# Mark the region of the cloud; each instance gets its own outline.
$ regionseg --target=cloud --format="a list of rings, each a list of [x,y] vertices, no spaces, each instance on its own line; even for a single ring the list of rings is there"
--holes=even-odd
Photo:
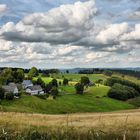
[[[128,15],[128,19],[131,20],[139,20],[140,18],[140,7],[139,7],[134,11],[130,11],[132,12]]]
[[[136,24],[134,29],[130,32],[125,34],[121,37],[121,40],[125,41],[129,41],[134,42],[140,44],[140,24]]]
[[[19,22],[15,25],[13,25],[15,24],[10,22],[3,26],[1,30],[1,34],[5,39],[13,41],[35,42],[46,42],[54,44],[66,44],[77,41],[87,34],[88,31],[94,26],[92,20],[98,10],[95,7],[95,2],[92,0],[93,1],[83,2],[77,2],[72,5],[73,4],[65,5],[61,5],[60,7],[49,10],[47,13],[36,13],[26,16]]]
[[[140,25],[134,23],[130,25],[128,21],[123,22],[113,20],[117,17],[115,12],[109,9],[106,11],[106,14],[102,14],[101,8],[97,9],[94,0],[88,0],[90,1],[78,2],[73,3],[75,4],[70,4],[62,5],[57,8],[53,8],[47,12],[44,12],[28,14],[16,23],[11,21],[7,23],[2,25],[0,29],[0,62],[4,65],[15,65],[17,66],[25,64],[27,66],[35,65],[40,67],[45,66],[59,67],[66,66],[70,67],[81,66],[100,66],[118,64],[116,65],[121,66],[120,63],[127,64],[130,63],[123,60],[130,60],[132,64],[138,56],[137,57],[135,53],[133,57],[129,55],[129,59],[127,54],[132,54],[135,50],[135,52],[139,51],[140,37]],[[112,11],[114,18],[110,21],[104,20],[104,16],[107,15],[108,11]],[[120,9],[121,5],[115,5],[116,9]],[[113,9],[113,3],[110,2],[111,9]],[[122,8],[119,12],[117,13],[122,13]],[[128,12],[123,12],[128,14],[130,12],[128,9]],[[137,62],[138,65],[139,58]],[[120,6],[119,8],[116,6]],[[98,18],[102,18],[101,20]]]
[[[7,5],[3,4],[0,4],[0,16],[2,16],[7,10]]]

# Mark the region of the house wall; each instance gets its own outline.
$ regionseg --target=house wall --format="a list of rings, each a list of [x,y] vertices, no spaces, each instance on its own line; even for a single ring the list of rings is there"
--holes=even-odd
[[[23,84],[22,86],[24,90],[25,89],[29,87],[33,86],[33,84],[27,85]]]
[[[44,94],[44,91],[41,91],[37,90],[31,91],[30,89],[26,89],[26,92],[32,95]]]
[[[16,86],[13,93],[16,94],[19,92],[17,87]]]

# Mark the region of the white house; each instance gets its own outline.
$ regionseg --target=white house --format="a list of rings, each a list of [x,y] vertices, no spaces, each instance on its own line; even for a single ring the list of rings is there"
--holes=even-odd
[[[18,89],[15,83],[9,83],[9,85],[5,85],[1,87],[5,90],[5,91],[9,93],[13,93],[15,95],[19,93]]]
[[[22,86],[24,90],[25,89],[29,87],[32,87],[33,85],[32,81],[30,80],[25,80],[22,82]]]
[[[26,89],[26,93],[30,94],[31,95],[35,95],[44,94],[44,92],[41,86],[39,85],[35,85],[33,86],[27,87]]]

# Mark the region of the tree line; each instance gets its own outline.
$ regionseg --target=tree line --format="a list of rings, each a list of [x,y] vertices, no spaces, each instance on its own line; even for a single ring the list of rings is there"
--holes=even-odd
[[[111,88],[108,93],[108,96],[112,98],[119,99],[117,100],[122,100],[124,101],[135,97],[140,96],[140,85],[130,81],[122,79],[123,78],[115,77],[110,77],[112,78],[108,78],[106,82],[107,87],[108,86],[111,86]]]

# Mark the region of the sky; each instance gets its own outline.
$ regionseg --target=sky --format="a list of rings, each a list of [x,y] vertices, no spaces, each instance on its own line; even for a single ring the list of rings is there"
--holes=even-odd
[[[40,68],[57,68],[94,67],[113,67],[117,68],[132,67],[140,67],[140,0],[69,0],[4,0],[0,0],[0,67],[18,67],[29,68],[33,66]]]

